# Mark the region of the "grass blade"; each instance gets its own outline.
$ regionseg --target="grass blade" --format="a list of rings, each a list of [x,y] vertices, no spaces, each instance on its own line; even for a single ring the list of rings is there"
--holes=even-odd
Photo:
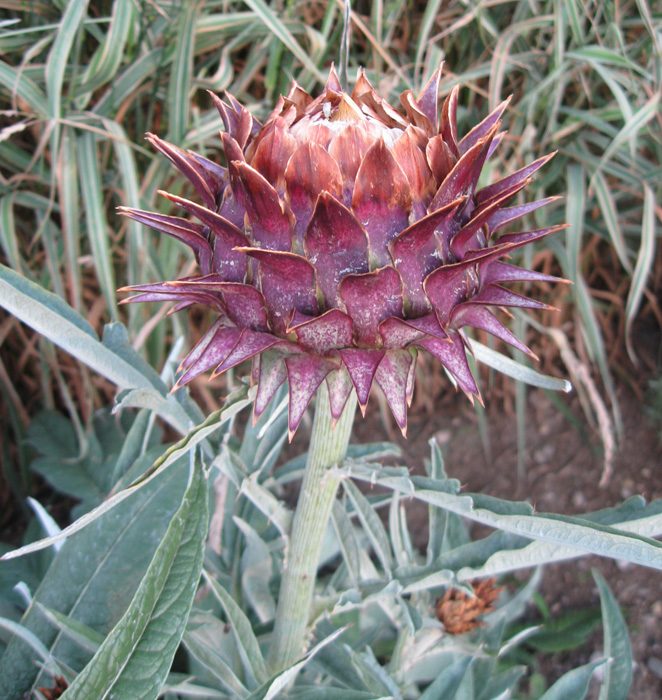
[[[637,357],[632,341],[632,325],[635,318],[649,279],[655,255],[656,242],[655,231],[655,197],[651,188],[644,184],[644,204],[641,234],[641,243],[626,306],[626,343],[630,357],[636,362]]]
[[[115,77],[116,73],[124,58],[124,51],[134,19],[134,8],[131,0],[114,0],[110,25],[104,40],[91,59],[83,78],[83,82],[76,91],[78,97],[92,92],[111,80]]]
[[[178,28],[173,61],[173,68],[170,75],[167,106],[169,121],[168,140],[176,144],[181,144],[189,122],[190,101],[192,82],[196,18],[201,5],[201,0],[182,4],[178,20]]]
[[[87,233],[98,281],[102,292],[106,300],[109,314],[114,321],[119,321],[116,296],[116,286],[112,268],[106,219],[102,193],[98,159],[94,133],[84,131],[78,138],[78,163],[80,179],[80,185],[85,209]]]
[[[253,10],[259,19],[301,62],[323,85],[326,79],[324,75],[312,61],[306,52],[295,39],[282,21],[266,3],[262,0],[246,0],[246,4]]]

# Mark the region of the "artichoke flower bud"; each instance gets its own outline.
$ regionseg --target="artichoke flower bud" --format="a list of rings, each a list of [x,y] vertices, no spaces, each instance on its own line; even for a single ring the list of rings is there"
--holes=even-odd
[[[258,418],[284,380],[289,384],[289,430],[293,435],[320,383],[327,381],[331,413],[337,421],[353,389],[364,414],[373,382],[380,386],[404,435],[413,391],[417,353],[422,350],[438,358],[461,390],[471,399],[480,395],[467,361],[467,326],[484,330],[529,355],[531,351],[500,322],[489,307],[548,308],[543,304],[507,289],[503,283],[522,281],[560,281],[544,274],[519,268],[503,261],[515,250],[559,230],[564,226],[500,235],[499,229],[555,199],[551,198],[516,206],[506,206],[552,155],[544,157],[490,185],[477,189],[482,168],[501,140],[499,127],[508,99],[460,139],[456,123],[458,88],[454,88],[438,111],[439,68],[416,100],[410,90],[400,96],[403,114],[379,97],[362,70],[350,95],[343,91],[333,67],[323,92],[315,100],[295,82],[262,125],[228,93],[225,101],[212,95],[226,128],[222,136],[227,167],[150,135],[146,138],[194,185],[198,202],[161,192],[194,220],[121,207],[121,213],[182,241],[194,251],[200,273],[194,277],[126,288],[138,294],[126,301],[175,301],[174,311],[199,303],[213,308],[219,317],[182,363],[178,387],[212,368],[216,376],[252,357],[252,379],[258,385],[254,413]]]

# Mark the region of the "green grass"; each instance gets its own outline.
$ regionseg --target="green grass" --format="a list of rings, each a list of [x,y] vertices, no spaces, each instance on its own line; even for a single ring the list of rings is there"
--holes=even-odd
[[[166,237],[155,238],[138,223],[116,217],[116,205],[166,209],[157,189],[180,190],[184,185],[168,164],[143,146],[143,133],[151,130],[185,147],[219,157],[221,121],[205,91],[230,91],[263,118],[293,77],[307,90],[318,90],[331,60],[338,61],[344,7],[341,2],[268,4],[266,0],[185,2],[181,0],[54,1],[0,0],[4,20],[0,33],[0,251],[6,264],[61,296],[95,323],[124,318],[134,339],[157,310],[136,307],[118,309],[116,287],[174,277],[188,264],[187,252]],[[462,83],[460,131],[466,131],[507,95],[514,96],[504,120],[509,133],[492,166],[492,175],[558,149],[557,156],[528,190],[530,199],[568,192],[567,199],[537,212],[530,224],[541,227],[568,220],[567,237],[552,242],[562,272],[575,283],[564,302],[585,354],[599,372],[612,404],[616,430],[619,420],[607,350],[599,318],[601,308],[586,279],[598,263],[595,252],[613,248],[618,263],[611,271],[627,288],[621,313],[631,356],[637,355],[631,331],[647,297],[651,301],[650,275],[661,230],[659,202],[662,191],[662,123],[660,103],[662,16],[645,0],[605,3],[575,0],[407,3],[398,1],[353,4],[349,80],[361,64],[394,105],[402,89],[419,89],[444,57],[443,93]],[[36,403],[56,405],[67,382],[52,350],[43,350],[30,367],[39,378]],[[15,421],[33,411],[20,397],[25,391],[5,347],[0,374],[4,389],[0,414]],[[159,367],[167,355],[168,339],[186,332],[186,318],[176,315],[155,326],[144,347],[150,362]]]

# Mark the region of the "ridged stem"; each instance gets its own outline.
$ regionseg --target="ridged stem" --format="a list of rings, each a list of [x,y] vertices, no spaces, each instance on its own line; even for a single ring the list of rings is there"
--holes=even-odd
[[[334,430],[325,381],[317,392],[317,402],[307,463],[295,514],[282,577],[275,624],[268,660],[270,667],[274,673],[284,670],[294,663],[304,654],[307,638],[307,631],[323,537],[328,525],[333,504],[340,480],[329,474],[329,468],[344,461],[347,449],[356,408],[356,399],[353,392]]]

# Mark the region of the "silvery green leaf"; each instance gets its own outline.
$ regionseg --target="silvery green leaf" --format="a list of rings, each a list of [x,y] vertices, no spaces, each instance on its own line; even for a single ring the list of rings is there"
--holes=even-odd
[[[403,700],[399,689],[381,666],[375,657],[371,649],[368,645],[362,653],[353,653],[351,659],[354,667],[361,677],[364,683],[370,691],[376,694],[393,698],[396,700]]]
[[[48,651],[71,667],[81,667],[90,656],[81,654],[80,647],[64,637],[41,612],[39,604],[75,619],[105,636],[117,622],[126,609],[148,566],[184,493],[189,465],[181,462],[98,519],[93,519],[87,528],[71,537],[57,554],[34,595],[34,603],[26,612],[21,623],[42,641]],[[39,670],[33,663],[34,654],[19,638],[11,641],[0,661],[0,697],[21,697],[40,685]]]
[[[246,496],[278,529],[283,536],[289,536],[291,529],[293,515],[287,507],[269,491],[258,482],[258,473],[254,473],[242,482],[240,493]]]
[[[337,630],[317,644],[305,654],[303,659],[277,676],[273,679],[263,700],[272,700],[278,696],[280,692],[286,689],[293,681],[303,667],[322,649],[333,642],[348,628],[344,627]]]
[[[127,611],[105,640],[92,659],[61,697],[65,700],[86,700],[111,696],[121,697],[125,700],[156,700],[166,679],[175,653],[180,642],[198,585],[202,565],[208,517],[207,506],[207,485],[199,465],[193,465],[190,482],[179,509],[173,518]]]
[[[538,565],[575,558],[582,556],[584,552],[574,547],[556,544],[540,540],[526,544],[525,540],[514,549],[506,545],[496,548],[482,566],[464,567],[457,574],[459,580],[467,580],[478,577],[489,576]],[[622,532],[651,537],[656,537],[662,534],[662,519],[659,512],[662,501],[657,501],[645,507],[640,497],[634,497],[620,506],[584,516],[585,520],[602,525],[608,525]]]
[[[407,496],[411,496],[413,492],[412,482],[410,478],[409,471],[406,467],[384,467],[379,464],[373,464],[363,460],[346,459],[340,468],[333,471],[339,475],[349,477],[369,483],[374,484],[378,482],[391,489],[400,491]]]
[[[452,570],[444,569],[427,575],[405,586],[403,590],[403,594],[408,594],[439,587],[454,584],[456,580],[455,574]]]
[[[389,542],[387,533],[381,520],[365,497],[351,481],[346,480],[342,482],[344,489],[355,508],[360,521],[385,571],[390,574],[392,567],[392,562]]]
[[[590,521],[568,516],[508,514],[504,515],[485,508],[476,508],[473,499],[467,496],[455,496],[441,492],[426,490],[416,490],[415,497],[480,523],[526,537],[571,547],[584,553],[591,553],[662,569],[662,544],[650,538],[632,534],[616,528],[604,526]],[[662,517],[656,516],[662,521]]]
[[[360,563],[359,546],[353,526],[344,508],[338,500],[334,500],[331,516],[331,522],[335,530],[337,538],[352,584],[356,585],[360,579]]]
[[[596,669],[606,663],[606,659],[598,659],[588,664],[574,669],[567,673],[554,683],[539,700],[583,700],[586,694],[591,676]]]
[[[104,636],[92,628],[76,619],[63,614],[53,609],[48,608],[40,603],[36,604],[47,619],[70,639],[77,643],[80,647],[91,654],[95,653],[104,640]]]
[[[50,340],[121,388],[153,388],[152,382],[137,369],[100,342],[91,326],[59,297],[33,283],[7,267],[0,265],[0,304],[10,313],[42,335]]]
[[[48,537],[52,537],[60,533],[61,529],[52,517],[37,500],[28,496],[27,501],[42,526]],[[63,543],[59,541],[53,546],[56,552],[60,550]]]
[[[372,693],[350,689],[329,687],[311,686],[304,688],[295,688],[288,693],[289,700],[392,700],[390,696],[377,697]]]
[[[196,680],[193,677],[182,674],[170,673],[163,689],[163,693],[175,693],[177,697],[194,698],[200,698],[203,700],[227,700],[227,695],[215,689],[197,684],[192,681]]]
[[[454,700],[454,699],[472,660],[471,656],[466,656],[459,661],[450,665],[442,671],[439,675],[426,689],[421,695],[419,700],[439,700],[441,697],[444,700]]]
[[[472,339],[469,339],[471,348],[477,360],[508,376],[530,385],[554,391],[561,391],[567,393],[573,389],[569,381],[542,374],[525,365],[518,362]]]
[[[212,592],[224,609],[228,621],[234,634],[243,665],[252,676],[254,681],[260,684],[265,683],[269,677],[269,672],[258,642],[249,619],[225,589],[213,578],[209,575],[207,571],[203,570],[203,576],[211,588]]]
[[[493,673],[487,683],[483,687],[483,691],[478,695],[478,700],[505,700],[512,697],[512,691],[527,670],[525,666],[517,666],[498,673]]]
[[[267,544],[250,525],[240,518],[235,516],[233,520],[246,539],[246,545],[241,557],[241,576],[243,592],[245,596],[261,623],[266,623],[274,619],[276,614],[276,605],[270,591],[269,584],[272,574],[272,558]]]
[[[401,456],[402,452],[398,446],[392,443],[386,442],[376,442],[378,443],[356,444],[350,444],[347,449],[346,460],[378,461],[387,458]],[[302,478],[307,458],[307,453],[304,453],[277,468],[272,476],[265,483],[270,484],[272,478],[274,482],[282,485]]]
[[[195,631],[185,632],[183,638],[183,644],[192,656],[220,681],[223,688],[236,697],[244,699],[250,693],[237,676],[226,660],[217,650],[209,645],[208,641]]]
[[[116,506],[128,497],[145,486],[158,475],[170,467],[178,460],[187,454],[216,430],[231,419],[235,414],[246,406],[250,404],[250,400],[244,399],[239,394],[234,402],[225,408],[212,414],[199,426],[190,432],[181,440],[166,451],[150,468],[128,487],[115,493],[102,503],[91,511],[87,513],[56,535],[35,542],[3,555],[0,559],[7,560],[46,548],[80,531]]]
[[[13,638],[14,641],[23,641],[43,661],[46,668],[51,675],[61,675],[61,671],[57,663],[50,652],[36,635],[32,631],[21,624],[0,616],[0,630],[4,630],[9,633],[8,638]],[[9,677],[9,670],[5,666],[6,680],[11,687],[11,681]]]
[[[411,551],[411,542],[405,539],[405,533],[407,533],[406,518],[404,510],[400,505],[400,491],[394,490],[389,509],[389,531],[391,543],[398,568],[413,563],[413,554]]]
[[[604,634],[604,654],[609,658],[603,672],[603,682],[600,691],[599,700],[627,700],[632,680],[632,652],[629,640],[628,631],[623,616],[616,600],[604,578],[598,570],[594,569],[592,573],[599,590],[602,613],[602,622]]]

